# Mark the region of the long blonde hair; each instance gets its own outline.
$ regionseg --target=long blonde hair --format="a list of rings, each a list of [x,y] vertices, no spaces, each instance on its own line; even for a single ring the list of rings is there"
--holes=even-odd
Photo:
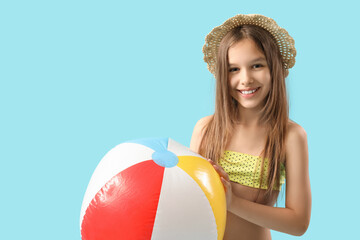
[[[285,136],[289,119],[288,114],[288,108],[285,79],[288,74],[288,70],[284,67],[279,49],[270,33],[260,27],[252,25],[243,25],[231,30],[221,41],[218,52],[215,72],[216,84],[215,113],[204,128],[204,132],[202,140],[199,147],[199,153],[205,157],[218,161],[222,156],[225,149],[228,144],[235,125],[238,119],[238,102],[231,96],[228,81],[228,50],[234,44],[246,38],[253,40],[258,48],[262,51],[266,58],[270,70],[272,86],[266,99],[264,106],[261,110],[261,123],[265,125],[267,130],[267,137],[262,156],[263,161],[261,165],[261,184],[263,184],[262,178],[264,169],[263,165],[265,157],[269,159],[268,175],[267,182],[268,188],[265,194],[268,197],[273,190],[276,183],[279,187],[280,181],[280,162],[285,163]]]

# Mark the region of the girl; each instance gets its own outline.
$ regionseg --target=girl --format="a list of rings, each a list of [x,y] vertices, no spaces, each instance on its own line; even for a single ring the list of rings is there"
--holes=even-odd
[[[287,31],[279,27],[274,20],[261,15],[237,15],[214,29],[207,35],[203,49],[208,68],[216,79],[216,98],[214,114],[200,119],[195,126],[190,145],[192,150],[207,158],[219,174],[225,188],[228,214],[224,240],[259,239],[271,239],[270,229],[298,236],[304,234],[308,227],[311,213],[311,194],[308,167],[308,154],[306,133],[302,127],[289,119],[285,80],[289,70],[295,63],[296,51],[294,45],[294,41]],[[286,176],[286,208],[273,207]]]

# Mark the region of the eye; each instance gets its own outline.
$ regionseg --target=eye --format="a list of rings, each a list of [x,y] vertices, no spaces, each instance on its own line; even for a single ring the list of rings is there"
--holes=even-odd
[[[231,68],[230,67],[229,72],[234,72],[239,70],[239,68]]]
[[[253,68],[257,69],[255,68],[260,68],[264,66],[261,64],[255,64],[254,63]]]

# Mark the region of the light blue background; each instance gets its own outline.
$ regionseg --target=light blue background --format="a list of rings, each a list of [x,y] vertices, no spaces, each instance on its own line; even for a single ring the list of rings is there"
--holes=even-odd
[[[273,231],[273,239],[355,239],[358,235],[359,201],[358,197],[359,151],[359,55],[358,6],[355,1],[252,1],[91,1],[14,1],[0,2],[0,102],[1,106],[0,153],[1,166],[0,239],[80,239],[79,218],[82,199],[92,172],[106,152],[123,141],[148,137],[170,137],[188,147],[194,125],[198,119],[213,112],[214,104],[214,80],[203,61],[202,48],[206,34],[229,18],[239,13],[259,13],[273,18],[295,38],[298,53],[295,66],[291,71],[288,83],[290,96],[291,118],[303,126],[308,134],[310,158],[310,172],[313,202],[311,225],[303,237],[295,237]]]

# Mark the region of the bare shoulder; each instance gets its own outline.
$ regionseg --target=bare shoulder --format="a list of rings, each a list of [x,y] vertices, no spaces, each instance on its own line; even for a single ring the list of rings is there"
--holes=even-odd
[[[190,149],[195,152],[199,152],[198,151],[201,141],[203,134],[204,127],[208,124],[211,119],[212,119],[213,115],[209,115],[209,116],[204,117],[199,120],[198,121],[195,126],[193,131],[191,140],[190,145]]]
[[[306,141],[307,139],[307,134],[304,128],[300,125],[293,121],[289,121],[288,124],[287,128],[286,141],[286,145],[291,144],[295,144],[299,141]]]
[[[286,148],[287,162],[292,161],[292,159],[301,159],[307,158],[308,153],[307,138],[307,134],[304,128],[298,124],[292,121],[289,121],[285,141]],[[299,158],[299,156],[304,156],[301,158]]]
[[[198,121],[195,126],[195,128],[200,127],[198,128],[202,128],[206,126],[213,117],[213,115],[208,115],[210,116],[206,116],[202,118],[199,120]]]

